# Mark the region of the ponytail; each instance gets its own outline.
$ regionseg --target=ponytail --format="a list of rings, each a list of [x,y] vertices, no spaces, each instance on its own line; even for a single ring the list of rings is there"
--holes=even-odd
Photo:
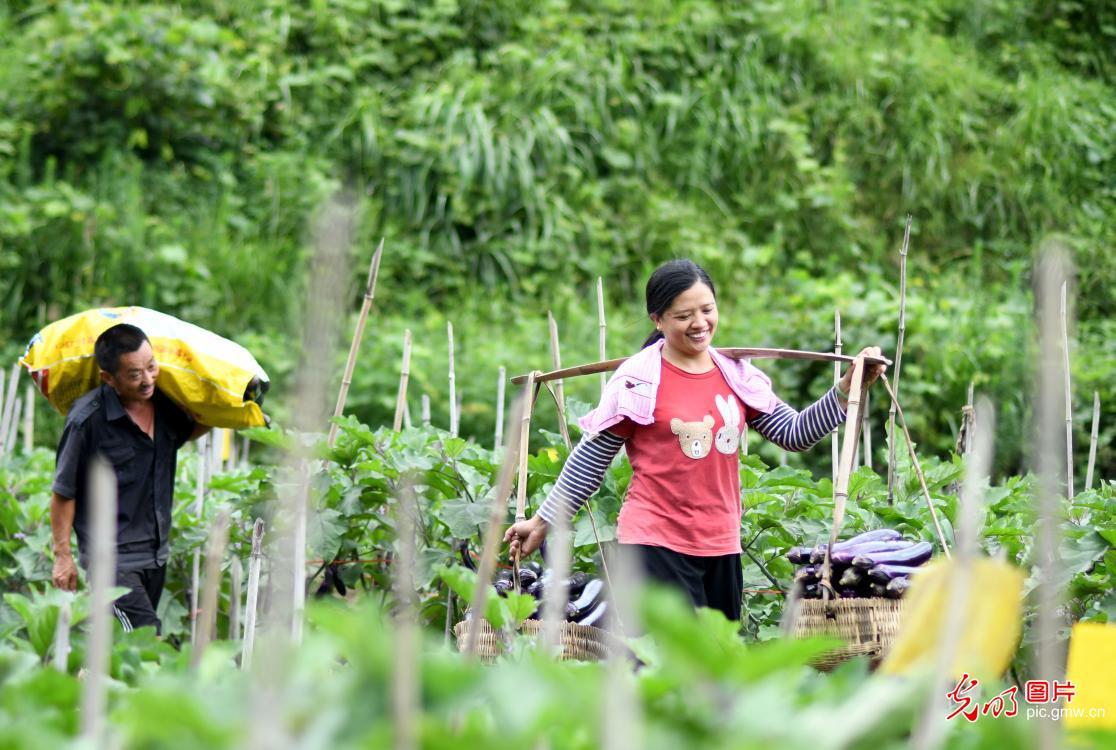
[[[641,350],[646,348],[665,337],[661,330],[654,330],[648,337],[641,346]]]

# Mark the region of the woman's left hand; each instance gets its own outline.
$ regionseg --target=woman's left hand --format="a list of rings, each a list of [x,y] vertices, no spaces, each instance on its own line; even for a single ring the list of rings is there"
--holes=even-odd
[[[884,364],[867,365],[861,387],[867,389],[887,370]],[[856,366],[855,361],[846,371],[840,381],[839,386],[840,391],[846,394],[850,392],[853,376]],[[857,356],[882,358],[881,347],[871,346],[863,348]]]

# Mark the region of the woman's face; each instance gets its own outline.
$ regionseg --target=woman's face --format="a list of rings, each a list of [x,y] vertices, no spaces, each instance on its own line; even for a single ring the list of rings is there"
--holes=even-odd
[[[699,356],[709,348],[718,320],[718,314],[715,297],[711,289],[704,283],[698,282],[675,298],[669,308],[660,316],[651,315],[652,319],[663,333],[667,344],[675,353],[684,357],[692,357]]]

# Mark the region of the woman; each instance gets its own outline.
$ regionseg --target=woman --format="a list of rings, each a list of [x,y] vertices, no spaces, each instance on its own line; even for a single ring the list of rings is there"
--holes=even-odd
[[[510,526],[504,540],[527,555],[537,549],[560,513],[569,519],[599,487],[611,459],[625,446],[634,472],[618,521],[618,541],[636,552],[646,574],[652,579],[679,587],[689,595],[694,605],[718,609],[733,621],[741,619],[742,589],[740,529],[739,446],[744,423],[785,450],[806,451],[844,420],[853,370],[816,402],[799,413],[776,397],[765,374],[744,361],[727,358],[711,347],[718,320],[715,286],[706,272],[690,259],[665,263],[652,274],[646,288],[647,311],[656,328],[638,353],[626,361],[609,381],[599,406],[579,421],[585,436],[571,453],[551,493],[533,517]],[[872,383],[885,368],[879,365],[866,369],[864,385]],[[878,347],[867,347],[861,354],[879,356]]]

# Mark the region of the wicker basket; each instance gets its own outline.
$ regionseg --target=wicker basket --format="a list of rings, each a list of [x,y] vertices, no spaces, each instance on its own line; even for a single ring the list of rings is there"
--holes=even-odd
[[[609,657],[611,636],[604,630],[595,627],[566,622],[561,623],[562,660],[601,661]],[[491,661],[504,652],[510,643],[510,638],[506,632],[494,629],[487,620],[482,620],[476,644],[476,653],[483,661]],[[455,625],[454,632],[459,650],[464,649],[475,621],[471,620],[462,620]],[[542,629],[542,622],[538,620],[525,620],[519,628],[517,633],[534,638],[538,637]]]
[[[819,599],[803,599],[799,601],[793,627],[794,637],[829,636],[846,640],[846,645],[820,655],[811,662],[814,667],[822,671],[829,671],[849,659],[863,655],[868,655],[875,666],[886,654],[900,628],[903,611],[903,601],[883,598],[842,598],[829,600],[828,604]]]

